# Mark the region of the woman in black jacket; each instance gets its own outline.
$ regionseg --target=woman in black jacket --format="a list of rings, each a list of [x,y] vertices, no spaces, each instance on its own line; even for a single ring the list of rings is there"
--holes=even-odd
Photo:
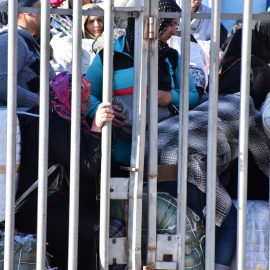
[[[255,107],[258,111],[270,90],[270,68],[268,65],[270,62],[270,21],[266,20],[259,20],[253,22],[252,38],[251,59],[250,89],[250,95],[254,102]],[[223,55],[221,61],[221,72],[219,82],[219,94],[230,94],[240,92],[241,70],[241,59],[242,37],[242,29],[240,28],[235,32]]]
[[[52,266],[56,267],[60,270],[67,270],[68,240],[69,212],[69,184],[70,162],[71,114],[71,80],[72,76],[67,72],[63,72],[56,76],[50,83],[50,107],[49,130],[48,167],[60,163],[64,168],[64,175],[62,185],[60,191],[54,193],[48,197],[47,226],[47,238],[48,246],[47,251],[53,255],[52,262]],[[95,182],[94,178],[99,175],[100,171],[101,149],[101,128],[104,122],[113,120],[113,111],[108,108],[109,103],[102,103],[98,109],[92,124],[90,128],[85,118],[86,113],[91,102],[89,98],[91,84],[89,80],[82,76],[81,107],[81,132],[80,155],[80,179],[79,224],[78,263],[78,269],[95,269],[96,261],[94,234],[94,225],[99,223],[98,214],[96,211],[96,195]],[[22,135],[21,165],[19,185],[17,194],[17,198],[30,187],[38,178],[38,153],[39,131],[39,123],[38,118],[24,117],[20,119]],[[16,227],[21,231],[28,233],[36,233],[37,211],[37,192],[33,191],[27,198],[21,208],[16,214]],[[53,176],[48,178],[50,187],[52,178],[57,178],[58,171]]]

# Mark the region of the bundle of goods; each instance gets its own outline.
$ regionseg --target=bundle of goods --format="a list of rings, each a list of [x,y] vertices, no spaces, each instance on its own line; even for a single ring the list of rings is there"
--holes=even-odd
[[[6,193],[6,164],[7,142],[7,111],[6,107],[4,108],[0,108],[0,222],[4,221],[5,217],[5,213]],[[17,191],[19,176],[18,172],[19,170],[20,161],[21,141],[21,134],[19,125],[19,121],[17,119],[16,145],[16,189]]]
[[[204,251],[205,231],[204,227],[203,222],[191,209],[187,208],[186,217],[186,225],[185,248],[185,269],[192,270],[204,270]],[[177,200],[172,196],[167,193],[161,192],[157,192],[157,216],[156,218],[157,234],[166,234],[171,235],[176,234],[177,208]],[[145,191],[143,194],[143,202],[142,225],[142,257],[144,258],[146,252],[147,232],[147,194]],[[125,207],[123,201],[117,200],[111,200],[111,217],[120,219],[125,221]]]
[[[37,243],[36,239],[33,235],[29,234],[24,234],[19,232],[15,232],[14,241],[14,263],[13,268],[17,270],[32,270],[36,269],[36,247]],[[3,270],[4,266],[4,243],[5,235],[4,231],[0,230],[0,270]],[[49,270],[49,269],[53,270],[53,268],[50,268],[48,261],[49,257],[47,253],[46,266],[45,270]]]

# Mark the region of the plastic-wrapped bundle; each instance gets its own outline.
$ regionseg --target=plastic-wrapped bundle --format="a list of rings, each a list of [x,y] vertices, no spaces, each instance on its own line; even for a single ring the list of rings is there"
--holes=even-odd
[[[6,107],[2,107],[4,108],[0,108],[0,222],[4,221],[5,217],[5,213],[6,193],[6,164],[7,142],[7,111]],[[21,134],[19,125],[19,121],[17,119],[16,145],[16,190],[17,190],[19,178],[19,174],[18,174],[20,162],[21,142]]]
[[[17,270],[32,270],[36,269],[36,239],[33,235],[29,234],[24,234],[19,232],[15,232],[14,239],[14,266],[13,268]],[[5,232],[0,230],[0,270],[3,270],[4,266],[4,240],[5,236]],[[52,269],[54,269],[49,266],[48,260],[46,260],[46,270]]]
[[[185,254],[185,269],[194,270],[204,270],[204,240],[205,232],[202,219],[191,210],[187,207],[186,221]],[[157,230],[157,234],[176,234],[177,205],[177,200],[173,197],[166,193],[157,192],[157,217],[156,222]],[[146,252],[147,228],[147,194],[143,192],[143,202],[142,225],[142,254],[144,258]],[[120,219],[124,220],[124,206],[123,201],[113,200],[111,203],[111,217]]]
[[[268,269],[268,222],[269,202],[261,201],[247,201],[247,227],[246,242],[246,270],[257,269],[259,270]],[[237,201],[233,201],[236,207],[237,207]]]

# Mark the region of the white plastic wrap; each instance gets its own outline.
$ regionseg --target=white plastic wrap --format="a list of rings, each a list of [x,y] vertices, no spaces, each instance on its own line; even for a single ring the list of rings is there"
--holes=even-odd
[[[268,265],[268,223],[269,203],[265,201],[261,201],[247,201],[247,233],[246,238],[247,236],[246,251],[246,270],[252,270],[256,269],[260,270],[267,269]],[[237,201],[234,201],[235,206],[237,207]]]
[[[6,188],[6,163],[7,141],[7,110],[2,108],[0,108],[0,222],[2,222],[5,218],[5,208]],[[17,124],[16,145],[16,172],[17,170],[16,179],[16,192],[18,186],[19,176],[18,172],[20,163],[21,141],[21,136],[20,131],[19,122],[17,119]]]
[[[268,94],[260,109],[260,111],[262,115],[262,122],[263,128],[265,132],[269,139],[270,137],[270,93],[268,93]]]

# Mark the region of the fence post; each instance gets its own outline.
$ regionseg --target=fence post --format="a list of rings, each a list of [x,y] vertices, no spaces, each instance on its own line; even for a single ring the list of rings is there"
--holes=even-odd
[[[241,73],[241,95],[240,116],[239,139],[238,166],[238,203],[237,236],[237,269],[246,269],[246,237],[247,205],[247,176],[248,142],[248,133],[249,111],[250,82],[251,51],[251,33],[252,29],[250,26],[252,22],[252,12],[253,0],[244,1],[243,26],[242,46],[241,65],[242,70]]]

